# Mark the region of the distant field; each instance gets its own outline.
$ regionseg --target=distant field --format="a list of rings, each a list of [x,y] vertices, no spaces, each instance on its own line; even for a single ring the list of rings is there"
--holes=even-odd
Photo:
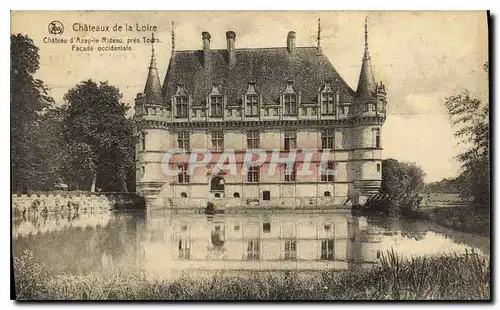
[[[453,205],[466,205],[467,201],[462,200],[458,194],[448,193],[433,193],[429,194],[423,194],[423,200],[421,204],[424,207],[441,207]]]

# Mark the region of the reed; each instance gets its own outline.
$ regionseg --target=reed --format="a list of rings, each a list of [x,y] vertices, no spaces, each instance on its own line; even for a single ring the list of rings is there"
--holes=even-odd
[[[125,274],[118,270],[109,275],[95,273],[83,274],[68,274],[52,276],[28,251],[14,261],[16,285],[16,294],[18,299],[55,300],[490,300],[490,260],[468,251],[464,254],[405,258],[399,256],[392,250],[381,255],[380,263],[370,268],[365,268],[353,271],[326,271],[310,276],[291,271],[275,273],[217,274],[199,278],[187,277],[176,280],[152,280],[145,277]]]

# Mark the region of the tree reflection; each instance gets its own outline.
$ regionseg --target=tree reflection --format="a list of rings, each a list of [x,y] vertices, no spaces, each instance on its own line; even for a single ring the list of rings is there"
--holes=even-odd
[[[377,216],[366,216],[367,223],[370,225],[374,225],[387,231],[400,233],[401,237],[410,238],[418,241],[423,239],[428,231],[426,223],[420,220],[414,219],[389,217]]]
[[[77,212],[60,214],[50,213],[42,217],[33,214],[27,215],[25,219],[16,219],[14,229],[24,222],[29,223],[36,234],[29,232],[28,236],[21,234],[14,239],[14,255],[18,255],[25,249],[30,249],[48,266],[56,273],[63,271],[68,272],[79,271],[83,272],[94,271],[101,271],[121,261],[125,258],[135,264],[136,241],[136,228],[142,221],[131,214],[123,216],[112,216],[108,221],[109,214],[97,214],[93,215],[87,214],[83,217]],[[61,226],[61,218],[64,224]],[[101,225],[104,219],[105,223]]]

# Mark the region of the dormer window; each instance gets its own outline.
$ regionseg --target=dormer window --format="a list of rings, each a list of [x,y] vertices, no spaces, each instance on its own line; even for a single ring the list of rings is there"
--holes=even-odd
[[[179,84],[177,88],[177,90],[174,96],[175,113],[175,117],[180,118],[187,118],[188,116],[189,104],[189,96],[185,89],[183,84]]]
[[[289,95],[284,95],[284,115],[287,116],[292,116],[297,115],[297,95],[293,94],[287,94]]]
[[[210,96],[210,110],[211,112],[210,116],[213,117],[222,117],[223,115],[223,100],[222,102],[223,97],[221,96]]]
[[[246,116],[258,116],[258,110],[259,100],[259,96],[257,95],[246,95]]]
[[[286,116],[296,116],[297,114],[298,98],[298,94],[293,85],[293,81],[289,80],[285,89],[282,94],[283,106],[283,115]]]
[[[210,117],[215,117],[219,118],[223,117],[224,109],[224,97],[220,90],[220,86],[218,83],[214,83],[212,87],[212,89],[207,99],[208,99],[210,112]]]
[[[176,97],[175,99],[176,111],[176,117],[181,118],[186,118],[188,114],[188,98],[184,96],[180,97]]]
[[[253,81],[248,83],[248,87],[246,92],[244,96],[245,108],[245,115],[248,116],[258,116],[259,114],[259,105],[260,97],[255,88],[255,81],[254,83]]]
[[[322,114],[327,115],[333,115],[334,113],[334,108],[335,102],[334,97],[335,97],[333,93],[323,93],[322,96],[322,110],[323,110]]]
[[[337,102],[338,92],[339,91],[334,89],[331,79],[327,79],[323,87],[320,92],[320,99],[322,114],[325,115],[335,115],[336,113],[335,109]]]

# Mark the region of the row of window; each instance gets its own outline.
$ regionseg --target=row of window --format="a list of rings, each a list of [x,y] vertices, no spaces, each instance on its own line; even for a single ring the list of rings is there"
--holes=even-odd
[[[297,148],[297,130],[284,130],[284,150],[287,151],[292,150]],[[321,141],[322,149],[334,149],[334,141],[335,133],[333,129],[326,129],[321,132]],[[224,131],[212,131],[211,134],[212,150],[217,151],[223,151],[224,147]],[[260,147],[260,131],[246,131],[247,149],[255,149]],[[189,150],[190,148],[190,133],[186,131],[180,131],[177,136],[178,147],[182,149]],[[380,129],[374,129],[375,139],[375,147],[380,149]],[[141,139],[142,151],[146,150],[146,138],[143,133]]]
[[[334,182],[335,174],[331,171],[335,170],[335,162],[328,160],[326,169],[320,171],[320,180],[323,182]],[[245,182],[250,183],[258,183],[260,180],[260,167],[256,166],[251,166],[253,167],[249,167],[245,177]],[[183,184],[190,183],[190,176],[188,172],[188,168],[187,164],[179,166],[177,177],[177,182]],[[297,168],[295,163],[291,170],[287,171],[286,169],[283,175],[283,182],[297,182]],[[141,178],[143,178],[145,174],[145,166],[141,166]],[[377,172],[381,172],[381,165],[377,163]]]
[[[320,180],[323,182],[334,182],[334,176],[335,162],[328,160],[326,169],[320,172]],[[249,183],[256,183],[260,182],[260,166],[252,166],[247,169],[244,182]],[[179,166],[177,177],[177,183],[190,183],[190,177],[187,164]],[[283,176],[283,182],[297,182],[297,168],[295,163],[292,169],[288,170],[285,169]],[[379,169],[378,165],[376,169]]]
[[[285,94],[283,97],[283,116],[297,116],[298,112],[298,98],[296,94]],[[222,118],[224,109],[223,96],[217,95],[209,96],[210,117],[215,118]],[[250,117],[260,116],[259,108],[260,100],[259,95],[255,95],[246,95],[245,106],[245,116]],[[188,118],[189,97],[185,96],[177,96],[175,99],[175,110],[174,114],[176,118]],[[334,94],[324,94],[321,106],[321,115],[335,115],[336,113],[335,106],[339,104],[336,103]],[[310,113],[308,113],[308,107],[302,107],[302,115],[317,115],[317,107],[309,108]],[[277,116],[277,108],[272,108],[270,109],[265,109],[266,116],[270,115]],[[339,106],[339,114],[348,114],[348,107],[344,106]],[[236,115],[232,116],[241,116],[240,110],[235,110]],[[156,114],[155,109],[152,114]]]
[[[329,170],[334,170],[335,166],[335,162],[329,161],[327,164],[327,170],[321,172],[321,176],[320,178],[322,182],[334,182],[334,173]],[[247,173],[246,182],[251,183],[258,183],[260,180],[260,167],[252,166]],[[292,169],[288,171],[285,169],[283,176],[283,182],[297,182],[297,168],[296,164],[293,164]]]
[[[320,260],[329,260],[331,261],[335,259],[334,254],[334,239],[325,239],[321,241],[321,245]],[[259,260],[261,252],[260,240],[250,240],[247,242],[246,255],[246,260]],[[284,241],[284,260],[297,260],[297,241],[294,239],[290,239]],[[179,255],[179,259],[185,260],[189,260],[191,257],[191,245],[189,240],[180,239],[178,245]]]
[[[271,231],[271,222],[262,222],[262,232],[265,233],[270,233]],[[328,232],[332,230],[332,225],[328,223],[324,223],[323,228],[325,232]],[[189,225],[185,224],[181,225],[181,231],[186,232],[188,231]],[[216,230],[214,231],[221,231],[221,226],[219,225],[215,225],[214,229]],[[235,232],[240,231],[240,226],[235,224],[234,229]],[[225,232],[225,230],[223,227],[222,231]]]
[[[187,102],[187,98],[178,98],[180,102],[176,107],[175,118],[188,118],[188,107]],[[247,117],[257,117],[260,115],[258,105],[252,103],[246,106],[245,115]],[[223,118],[223,112],[222,105],[215,102],[211,109],[210,117],[215,118]],[[318,116],[318,108],[314,106],[312,107],[301,107],[303,117],[304,116]],[[277,116],[279,115],[277,107],[264,108],[264,116]],[[237,108],[229,108],[227,116],[230,117],[241,117],[241,109]],[[323,106],[322,115],[336,115],[334,108],[331,106]],[[201,109],[192,108],[193,113],[193,117],[199,117],[203,118],[206,116],[206,112]],[[151,115],[157,115],[164,116],[164,109],[158,109],[154,107],[150,109]],[[340,106],[338,110],[339,115],[343,116],[348,115],[349,107],[345,106]],[[370,110],[375,111],[377,106],[370,104],[366,104],[364,111],[366,112]],[[297,116],[297,113],[288,113],[285,110],[284,116]]]
[[[270,192],[271,191],[263,191],[263,200],[270,200],[271,197]],[[330,191],[326,191],[322,194],[326,197],[331,197],[331,193]],[[240,193],[238,192],[234,192],[233,195],[234,198],[240,198]],[[187,198],[188,196],[186,192],[181,192],[181,197],[183,198]],[[221,198],[221,194],[219,193],[215,193],[215,198]]]
[[[284,150],[289,150],[297,148],[297,132],[294,130],[288,130],[284,132]],[[212,145],[212,149],[218,151],[222,151],[224,144],[224,133],[221,131],[212,131],[211,137]],[[334,148],[334,130],[328,129],[322,132],[321,140],[323,149],[330,149]],[[259,148],[260,142],[260,132],[256,131],[247,131],[247,147],[250,149]],[[186,150],[190,149],[190,141],[189,132],[178,132],[178,147]],[[376,142],[375,140],[376,147],[380,147],[380,130],[376,129],[375,136]],[[144,134],[142,137],[142,150],[146,149]]]

